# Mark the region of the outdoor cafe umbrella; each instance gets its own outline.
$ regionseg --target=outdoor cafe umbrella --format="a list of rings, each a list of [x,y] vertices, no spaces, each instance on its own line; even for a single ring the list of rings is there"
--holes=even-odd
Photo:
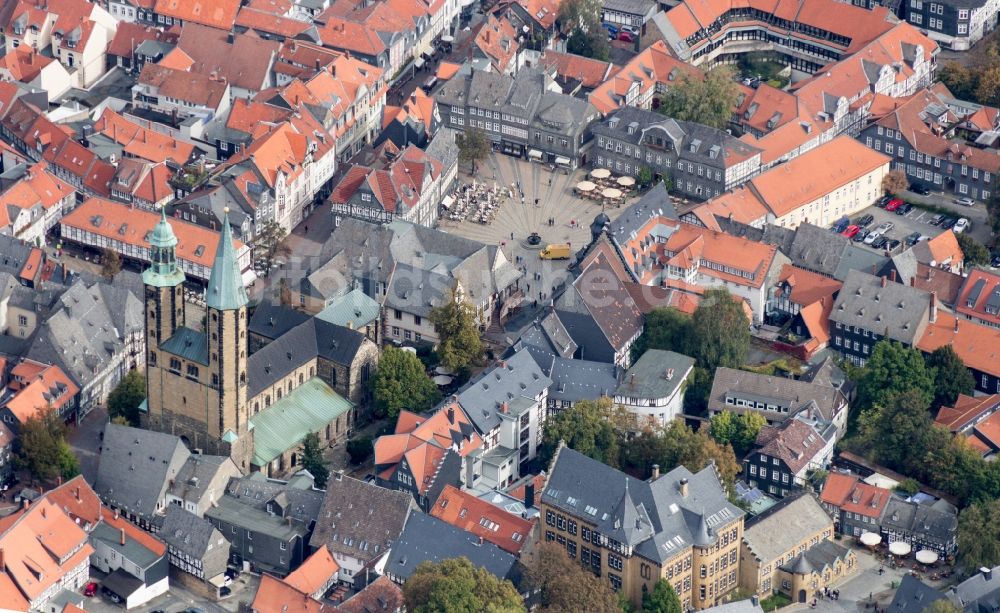
[[[607,169],[603,168],[598,168],[591,171],[590,176],[596,179],[606,179],[610,177],[611,171]]]
[[[623,176],[616,179],[619,186],[627,188],[631,187],[635,185],[635,178],[628,176]]]
[[[581,192],[587,192],[592,191],[596,189],[596,185],[592,182],[584,180],[586,181],[581,181],[577,184],[576,189]]]
[[[877,546],[882,540],[880,535],[876,533],[872,532],[865,532],[860,536],[860,541],[863,545],[871,547]]]
[[[602,191],[602,196],[609,199],[615,199],[619,198],[623,195],[620,189],[614,188],[607,188]]]
[[[911,552],[911,547],[908,543],[901,541],[897,541],[889,544],[889,552],[893,555],[897,556],[904,557]]]
[[[454,371],[446,366],[440,365],[433,369],[435,373],[439,375],[453,375]]]
[[[919,551],[915,554],[916,560],[922,564],[928,565],[933,564],[937,561],[939,556],[935,551],[929,550],[924,549]]]
[[[453,377],[445,375],[438,375],[433,378],[434,383],[438,386],[446,386],[452,383]]]

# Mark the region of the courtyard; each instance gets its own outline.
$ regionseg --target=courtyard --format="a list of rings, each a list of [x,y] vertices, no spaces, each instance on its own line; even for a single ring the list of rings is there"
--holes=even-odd
[[[454,221],[442,214],[438,229],[481,242],[500,246],[509,260],[520,266],[525,275],[523,282],[527,305],[516,322],[528,323],[523,319],[550,300],[556,289],[565,283],[570,276],[568,266],[572,261],[544,260],[539,257],[539,251],[550,243],[568,243],[574,253],[590,242],[590,224],[602,210],[601,202],[576,195],[574,188],[579,182],[588,178],[588,169],[579,169],[568,172],[494,152],[483,162],[478,164],[476,177],[469,176],[469,165],[461,165],[460,182],[484,184],[492,192],[502,192],[501,202],[494,210],[487,224],[471,219]],[[607,213],[613,220],[637,199],[633,194],[625,197],[622,206],[605,208]],[[529,244],[528,237],[536,232],[541,240],[535,245]]]

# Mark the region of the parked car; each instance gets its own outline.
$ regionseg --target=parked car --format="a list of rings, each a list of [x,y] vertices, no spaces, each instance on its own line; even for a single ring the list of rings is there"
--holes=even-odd
[[[885,210],[889,212],[894,212],[906,203],[903,200],[898,198],[893,198],[885,205]]]
[[[943,229],[950,229],[958,221],[958,217],[949,216],[945,216],[939,225]]]
[[[98,583],[94,582],[88,582],[84,588],[83,593],[86,597],[91,597],[95,596],[98,588]]]
[[[634,42],[635,39],[633,34],[629,31],[621,30],[618,35],[618,40],[625,42],[630,42],[628,43]]]
[[[831,227],[832,231],[840,233],[845,231],[850,224],[850,220],[848,216],[844,216],[836,221]]]
[[[885,235],[881,235],[872,243],[872,247],[879,250],[885,248],[885,247],[889,240]]]
[[[958,219],[954,226],[952,228],[953,232],[957,234],[963,233],[965,231],[971,229],[971,222],[965,217]]]
[[[919,183],[910,183],[910,191],[917,194],[924,195],[928,195],[931,193],[929,187],[923,184]]]
[[[630,33],[634,36],[638,36],[640,32],[638,27],[633,25],[620,25],[620,31],[625,31]]]
[[[874,245],[875,241],[879,239],[884,232],[877,229],[868,234],[864,240],[863,243],[867,245]]]
[[[896,239],[889,239],[883,247],[888,251],[893,251],[900,246],[901,242]]]
[[[991,259],[991,266],[995,268],[996,268],[1000,267],[1000,253],[993,253]]]
[[[945,217],[943,214],[935,214],[928,222],[928,224],[934,226],[938,226]]]
[[[862,228],[865,228],[872,224],[874,220],[874,216],[871,214],[865,214],[856,221],[855,223]]]
[[[883,208],[894,198],[890,195],[885,195],[876,200],[875,207]]]
[[[614,25],[606,22],[602,22],[602,27],[612,34],[617,34],[618,32],[618,28]]]
[[[894,228],[894,223],[890,221],[886,221],[879,225],[877,229],[880,231],[880,234],[883,234]]]
[[[852,238],[857,235],[861,228],[857,225],[849,225],[841,234],[849,238]]]
[[[863,242],[869,234],[869,231],[865,229],[862,229],[851,239],[855,242]]]
[[[906,203],[900,207],[895,211],[897,215],[906,215],[914,209],[914,205],[910,203]]]
[[[975,201],[969,197],[961,197],[954,200],[955,203],[961,205],[971,207],[975,205]]]
[[[906,236],[905,243],[906,241],[907,246],[911,246],[919,242],[921,236],[921,232],[914,232]]]

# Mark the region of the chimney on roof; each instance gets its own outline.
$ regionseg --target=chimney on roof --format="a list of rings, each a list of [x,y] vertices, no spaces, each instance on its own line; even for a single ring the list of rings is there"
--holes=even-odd
[[[887,278],[884,276],[882,276],[881,279],[881,287],[884,288],[886,287],[887,283]]]
[[[4,558],[4,553],[3,548],[0,548],[0,572],[5,572],[6,570]]]
[[[686,498],[688,494],[688,478],[682,478],[679,483],[680,487],[680,494],[682,497]]]
[[[931,324],[936,322],[938,308],[936,291],[932,291],[930,298],[930,309],[929,320]]]
[[[530,509],[534,506],[535,490],[534,481],[529,481],[525,486],[523,504],[524,502],[525,509]]]
[[[652,469],[650,481],[656,481],[660,476],[660,468],[659,464],[653,464]]]
[[[24,510],[28,509],[30,505],[30,501],[26,498],[22,498],[22,509]]]
[[[450,405],[447,409],[447,415],[448,421],[451,425],[455,423],[455,414],[454,407]]]
[[[507,401],[503,401],[505,402],[502,402],[500,408],[500,412],[504,414],[508,414],[509,412],[509,406]]]
[[[81,501],[80,492],[80,488],[81,487],[77,486],[74,491],[75,497],[77,501]]]
[[[959,320],[956,316],[955,318],[954,331],[956,333],[958,333],[959,329]]]
[[[895,269],[892,269],[890,275],[891,273],[891,278],[894,283],[897,281],[897,274]]]
[[[119,541],[120,546],[124,546],[126,543],[125,529],[124,528],[120,528]]]
[[[63,476],[59,475],[57,477],[57,487],[62,485],[62,477]]]

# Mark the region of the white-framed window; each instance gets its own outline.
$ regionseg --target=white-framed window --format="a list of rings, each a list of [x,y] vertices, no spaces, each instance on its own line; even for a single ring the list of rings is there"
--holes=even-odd
[[[963,35],[968,33],[968,26],[965,24],[959,24],[957,27],[957,32],[959,35]]]
[[[968,9],[960,9],[958,12],[958,19],[963,20],[964,20],[968,19],[969,15],[969,13]]]
[[[959,192],[962,194],[967,194],[968,192],[968,186],[964,183],[959,185]]]

